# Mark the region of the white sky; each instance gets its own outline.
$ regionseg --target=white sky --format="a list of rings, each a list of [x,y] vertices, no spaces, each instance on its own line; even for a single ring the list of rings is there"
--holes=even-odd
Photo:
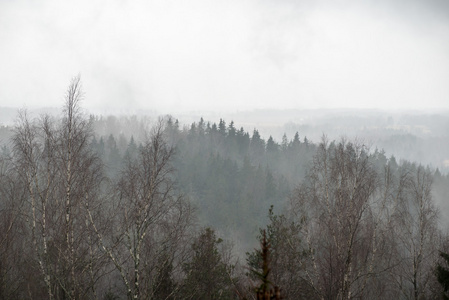
[[[130,112],[141,109],[167,113],[198,111],[237,111],[266,108],[336,108],[449,109],[449,0],[348,1],[340,0],[293,1],[281,0],[216,0],[160,1],[138,0],[18,1],[0,0],[0,106],[26,107],[59,106],[72,76],[81,74],[85,96],[84,106],[91,110],[103,109]]]

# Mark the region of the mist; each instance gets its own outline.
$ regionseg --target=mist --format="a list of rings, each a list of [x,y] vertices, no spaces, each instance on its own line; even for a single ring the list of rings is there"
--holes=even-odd
[[[0,54],[1,106],[18,107],[58,106],[68,80],[77,74],[82,74],[84,93],[88,95],[85,107],[95,113],[135,113],[143,110],[166,114],[197,112],[238,112],[256,109],[316,109],[320,108],[431,109],[449,108],[447,83],[449,79],[449,29],[448,4],[444,1],[361,1],[356,4],[348,1],[320,1],[308,2],[286,1],[180,1],[82,1],[67,3],[46,0],[35,3],[28,1],[0,1]]]
[[[255,299],[255,293],[282,293],[283,299],[434,299],[448,295],[440,275],[447,271],[449,244],[449,90],[449,1],[440,0],[291,1],[285,0],[174,1],[81,0],[76,2],[18,0],[0,2],[0,274],[0,299]]]

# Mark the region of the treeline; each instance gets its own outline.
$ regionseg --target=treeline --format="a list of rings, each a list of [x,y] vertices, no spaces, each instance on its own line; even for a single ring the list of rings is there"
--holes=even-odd
[[[56,119],[46,116],[31,120],[24,112],[20,113],[12,140],[12,150],[1,157],[0,222],[0,299],[191,299],[232,298],[236,291],[241,289],[227,244],[217,237],[214,230],[197,228],[195,224],[196,215],[188,199],[175,189],[172,162],[175,149],[166,142],[163,120],[153,127],[134,153],[128,153],[110,178],[104,164],[93,147],[93,134],[89,120],[83,117],[79,104],[81,95],[79,79],[75,79],[69,87],[62,116]]]
[[[363,145],[342,141],[337,143],[323,140],[320,144],[306,178],[291,194],[288,213],[282,216],[269,215],[271,222],[266,228],[273,243],[273,280],[285,289],[285,293],[289,298],[320,299],[436,299],[441,297],[441,288],[436,279],[435,270],[439,257],[439,251],[448,251],[447,236],[439,227],[438,210],[432,199],[433,176],[430,169],[406,162],[399,163],[390,160],[380,166],[376,163],[378,157],[368,153]],[[249,261],[257,264],[257,258]]]
[[[188,196],[199,212],[199,220],[202,225],[211,226],[227,237],[238,237],[238,248],[249,249],[258,244],[253,239],[259,227],[267,223],[263,217],[273,203],[278,210],[285,206],[287,199],[293,188],[305,174],[316,148],[306,137],[300,139],[298,132],[289,140],[285,135],[280,145],[271,136],[266,142],[255,128],[251,134],[242,128],[237,129],[232,121],[227,125],[224,119],[216,123],[206,122],[202,119],[188,126],[181,127],[176,119],[168,116],[163,119],[166,141],[177,149],[173,162],[175,180],[180,191]],[[124,160],[129,156],[135,156],[145,135],[143,129],[148,120],[140,120],[136,118],[92,117],[91,121],[96,131],[92,144],[92,148],[107,166],[108,177],[112,178],[116,177]],[[121,132],[119,128],[135,127],[134,134]],[[110,133],[116,129],[116,134]]]
[[[444,270],[444,261],[440,261],[439,251],[448,252],[449,245],[434,198],[448,196],[449,177],[421,165],[386,157],[382,151],[371,151],[360,142],[322,140],[318,145],[296,135],[290,140],[285,135],[280,144],[270,137],[266,142],[255,128],[251,134],[223,120],[216,124],[201,120],[183,128],[171,117],[162,118],[148,127],[148,120],[124,119],[125,125],[113,118],[84,117],[80,106],[81,94],[79,78],[69,86],[63,111],[60,118],[45,116],[33,119],[21,111],[9,148],[3,148],[0,164],[0,299],[255,299],[255,292],[280,286],[283,299],[435,299],[441,297],[445,285],[438,282],[437,270]],[[242,249],[255,247],[258,240],[263,243],[263,249],[242,254]],[[110,133],[105,127],[115,128]]]

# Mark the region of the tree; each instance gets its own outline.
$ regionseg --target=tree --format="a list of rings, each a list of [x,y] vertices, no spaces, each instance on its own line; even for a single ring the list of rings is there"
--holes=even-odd
[[[345,141],[335,144],[323,139],[314,158],[313,163],[305,180],[295,191],[291,199],[292,219],[302,222],[301,233],[306,244],[306,250],[309,254],[308,259],[302,263],[306,271],[305,278],[317,296],[323,299],[350,299],[354,297],[364,297],[368,280],[375,272],[376,260],[379,256],[378,245],[374,214],[372,208],[372,203],[376,201],[376,173],[369,161],[366,148],[362,145],[350,143]]]
[[[160,261],[157,267],[157,272],[153,286],[153,299],[159,300],[165,300],[174,299],[177,294],[176,292],[178,288],[176,283],[173,277],[173,260],[170,254],[166,255],[160,255]]]
[[[248,153],[250,145],[250,138],[248,133],[244,131],[243,127],[241,127],[237,134],[238,153],[242,156],[246,156]]]
[[[234,125],[234,123],[232,120],[229,125],[227,131],[228,131],[228,135],[232,140],[235,136],[237,131]]]
[[[266,236],[266,231],[262,229],[260,241],[261,249],[250,255],[250,258],[254,259],[256,263],[252,266],[250,270],[252,275],[260,281],[260,285],[255,288],[255,292],[257,300],[263,300],[267,299],[278,300],[283,299],[281,295],[281,291],[279,287],[273,283],[270,279],[271,268],[269,267],[271,260],[270,254],[271,245]]]
[[[299,148],[300,144],[299,134],[297,131],[294,136],[294,139],[290,142],[289,146],[292,150],[293,152],[297,152]]]
[[[21,212],[24,207],[24,202],[26,194],[26,190],[24,185],[19,179],[12,164],[10,156],[5,152],[0,154],[0,299],[17,299],[25,297],[25,287],[24,282],[21,278],[21,271],[24,271],[25,260],[27,255],[25,240],[23,239],[24,231],[24,221],[21,217]]]
[[[308,253],[303,244],[301,238],[301,224],[289,220],[283,215],[275,215],[272,206],[269,211],[268,216],[270,223],[264,228],[260,228],[259,241],[261,244],[261,250],[256,250],[247,254],[247,262],[250,269],[257,280],[262,278],[273,286],[276,285],[282,289],[282,296],[286,299],[313,299],[314,294],[305,278],[304,262],[307,258]],[[266,264],[266,245],[269,245],[269,255],[270,275],[271,281],[267,281],[267,270],[263,270]]]
[[[226,129],[226,122],[224,120],[220,119],[219,123],[218,128],[219,133],[223,136],[225,136],[227,132]]]
[[[187,230],[191,223],[193,215],[190,205],[181,194],[177,194],[174,187],[171,163],[174,153],[174,148],[169,146],[164,138],[163,120],[159,120],[158,124],[153,128],[150,134],[140,148],[136,159],[128,157],[119,179],[115,184],[113,202],[110,215],[113,230],[103,236],[96,226],[96,231],[102,248],[119,273],[125,287],[128,299],[148,299],[161,292],[157,287],[157,277],[167,275],[159,269],[168,267],[173,263],[180,264],[182,252]]]
[[[113,178],[117,176],[119,172],[120,168],[121,157],[120,152],[117,146],[116,140],[112,134],[110,134],[106,142],[106,154],[107,152],[106,160],[106,164],[108,172],[109,178]]]
[[[254,130],[251,139],[249,147],[250,152],[250,156],[252,160],[255,164],[257,164],[261,163],[261,161],[265,153],[265,142],[261,137],[259,133],[255,128]]]
[[[448,292],[449,290],[449,270],[448,268],[443,266],[439,263],[438,262],[435,272],[437,279],[441,286],[443,290],[442,295],[441,295],[444,300],[448,300],[449,298]],[[442,252],[440,252],[440,256],[443,260],[444,258],[445,265],[449,265],[449,254]]]
[[[279,146],[274,140],[271,135],[268,140],[266,145],[266,149],[267,153],[277,154],[278,150],[279,150]]]
[[[186,274],[182,297],[185,299],[231,299],[233,294],[232,277],[232,272],[233,266],[226,263],[218,247],[222,244],[223,240],[216,237],[215,232],[209,228],[205,228],[194,241],[192,245],[193,255],[189,262],[185,263],[183,270]]]
[[[134,159],[137,157],[138,149],[137,145],[134,140],[134,138],[132,135],[131,137],[126,150],[125,155],[126,158],[124,159]]]
[[[438,256],[437,248],[440,235],[438,228],[438,212],[432,200],[432,186],[433,178],[430,170],[421,166],[417,166],[407,163],[403,163],[398,170],[399,176],[401,183],[398,188],[398,195],[394,209],[393,222],[394,226],[392,227],[395,239],[397,258],[395,266],[392,270],[392,278],[396,284],[397,288],[403,296],[412,299],[420,299],[424,297],[428,297],[431,293],[429,285],[430,281],[433,277],[433,272],[434,264]]]
[[[437,248],[441,237],[438,227],[438,214],[432,199],[432,176],[429,169],[404,162],[399,166],[393,161],[379,160],[379,153],[375,152],[371,156],[363,145],[344,141],[329,144],[324,138],[318,149],[306,178],[294,192],[291,199],[291,219],[302,221],[301,235],[307,244],[309,256],[305,262],[306,278],[318,297],[329,299],[374,298],[395,298],[420,299],[432,296],[431,283]]]
[[[66,299],[82,298],[95,294],[95,283],[100,275],[96,262],[102,261],[97,257],[101,255],[93,245],[91,226],[87,218],[86,207],[95,206],[102,180],[101,163],[92,151],[90,144],[92,136],[89,122],[83,117],[80,106],[82,97],[80,77],[72,79],[66,95],[62,119],[55,121],[47,115],[31,122],[25,112],[19,116],[19,122],[13,140],[16,169],[28,191],[25,212],[30,231],[31,244],[34,251],[33,259],[40,270],[42,280],[46,285],[48,299]]]
[[[282,137],[281,148],[284,154],[285,152],[286,154],[286,152],[288,148],[288,141],[286,133],[284,133]]]

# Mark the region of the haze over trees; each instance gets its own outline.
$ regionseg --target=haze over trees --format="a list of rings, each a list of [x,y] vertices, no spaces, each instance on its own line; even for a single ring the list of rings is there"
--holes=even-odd
[[[0,299],[226,299],[253,298],[261,275],[267,274],[263,252],[253,250],[259,240],[264,240],[269,247],[269,284],[280,287],[284,299],[434,299],[446,293],[444,261],[448,243],[444,227],[435,198],[448,196],[449,177],[426,166],[385,156],[384,151],[372,150],[360,141],[322,139],[320,143],[312,143],[298,132],[289,139],[285,134],[279,143],[272,136],[264,140],[257,128],[249,132],[233,123],[220,119],[218,124],[202,120],[183,127],[170,115],[151,123],[147,119],[86,116],[81,107],[82,93],[79,78],[74,78],[68,89],[60,117],[44,115],[32,119],[26,111],[21,111],[8,147],[2,149],[0,159]],[[110,133],[105,127],[115,128]]]

